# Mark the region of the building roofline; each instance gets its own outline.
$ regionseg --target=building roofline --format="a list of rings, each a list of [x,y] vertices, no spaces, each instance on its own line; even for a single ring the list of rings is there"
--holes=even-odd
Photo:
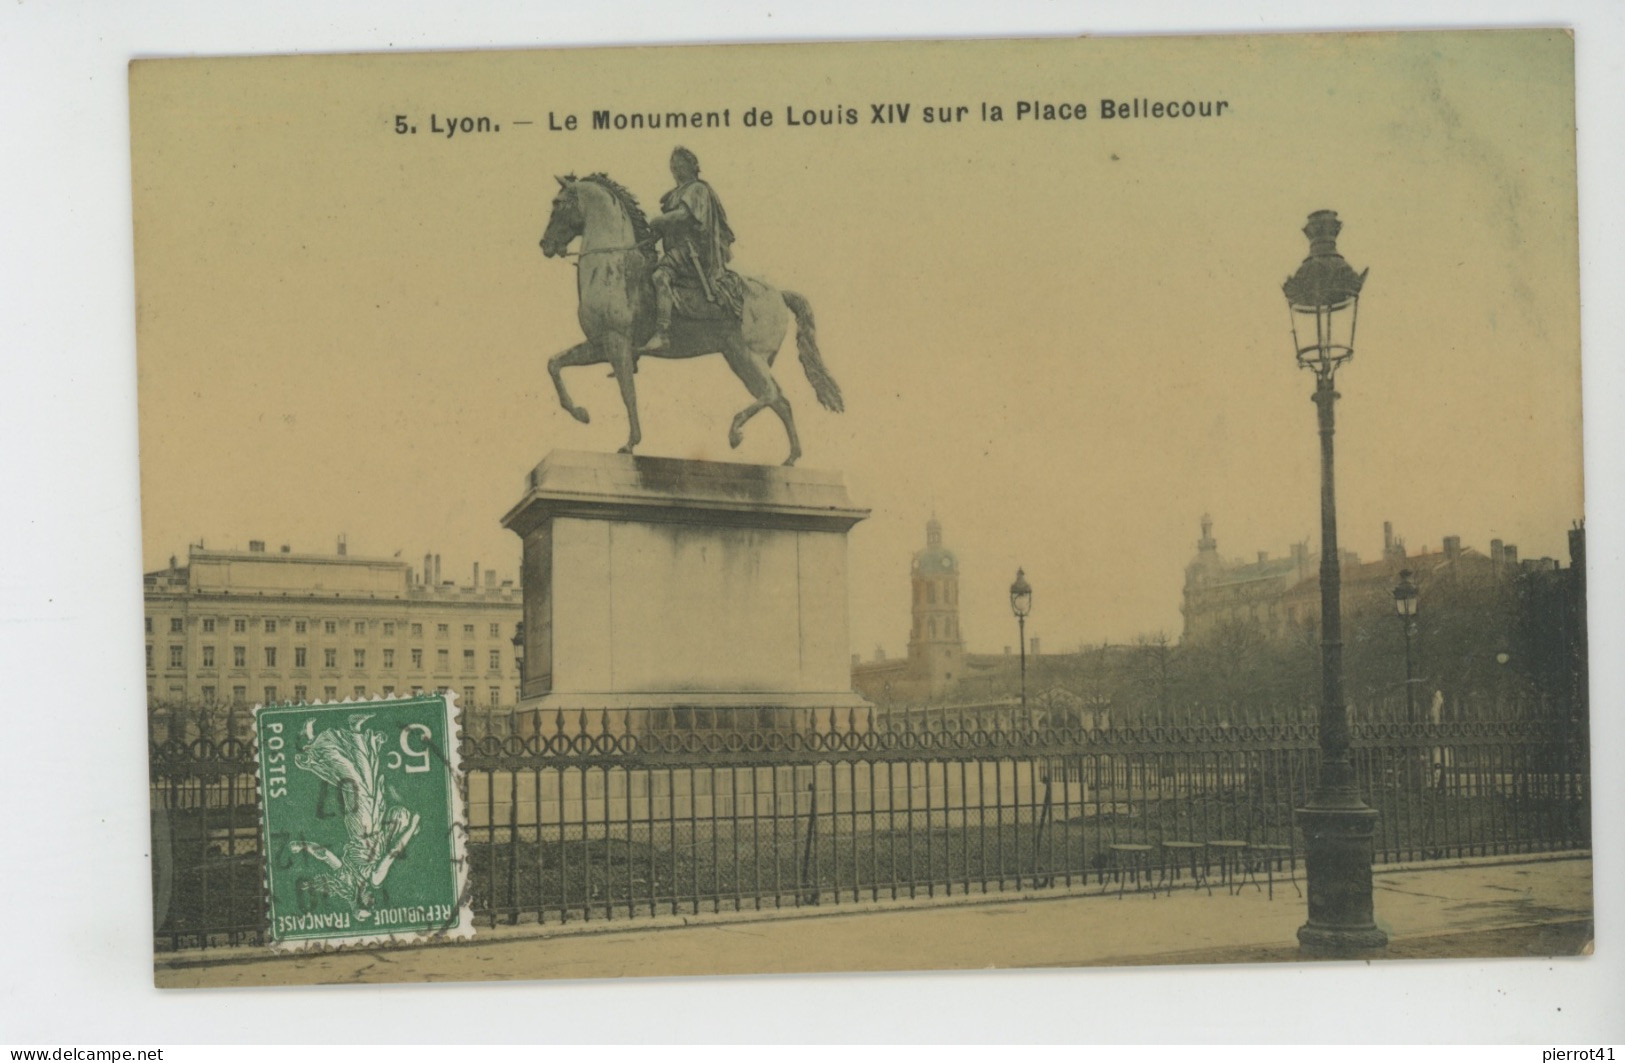
[[[296,592],[253,590],[236,592],[216,590],[161,589],[147,588],[145,598],[171,598],[199,602],[255,602],[276,601],[337,604],[394,602],[418,604],[508,606],[522,605],[522,597],[514,587],[505,598],[498,591],[473,593],[356,595],[352,593],[334,592],[330,597],[320,592],[300,591]]]
[[[274,551],[226,550],[199,547],[194,544],[189,550],[188,561],[196,559],[217,560],[239,560],[261,562],[380,566],[406,568],[410,563],[398,557],[387,558],[373,557],[348,554],[302,553]]]

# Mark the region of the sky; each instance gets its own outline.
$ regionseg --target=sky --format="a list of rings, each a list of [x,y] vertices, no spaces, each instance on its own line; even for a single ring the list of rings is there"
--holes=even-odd
[[[850,534],[852,651],[903,653],[909,628],[908,563],[934,513],[961,562],[962,632],[971,651],[995,652],[1015,640],[1006,591],[1020,565],[1035,589],[1028,629],[1049,651],[1179,629],[1180,584],[1207,512],[1223,555],[1247,559],[1318,541],[1318,451],[1310,375],[1294,367],[1281,284],[1308,251],[1301,229],[1311,210],[1338,210],[1341,249],[1357,270],[1369,267],[1355,360],[1339,373],[1337,464],[1342,545],[1377,557],[1386,520],[1415,552],[1453,535],[1485,552],[1492,537],[1566,561],[1566,528],[1583,516],[1572,41],[1559,31],[594,50],[152,61],[130,71],[144,566],[159,567],[192,542],[242,547],[252,538],[325,553],[343,533],[353,555],[438,554],[461,579],[476,561],[516,578],[519,540],[499,525],[531,466],[555,449],[615,450],[627,429],[615,384],[600,366],[566,371],[569,388],[594,419],[580,426],[557,405],[544,360],[579,341],[573,266],[538,251],[557,174],[607,171],[652,208],[671,183],[665,160],[677,142],[695,150],[737,233],[734,268],[804,294],[817,313],[819,344],[847,399],[844,414],[819,408],[787,342],[775,373],[795,409],[808,468],[837,470],[871,517]],[[719,357],[643,364],[637,377],[646,455],[776,464],[787,442],[770,414],[754,419],[738,452],[726,447],[726,423],[750,398]],[[572,113],[729,109],[727,130],[550,131]],[[1100,99],[1226,100],[1218,119],[1104,119]],[[1020,100],[1085,103],[1084,120],[1016,119]],[[444,137],[445,116],[488,115],[501,131]],[[853,123],[790,126],[786,110],[853,111]],[[871,103],[910,103],[907,124],[873,124]],[[965,122],[924,124],[923,107],[968,106]],[[749,108],[774,114],[773,127],[744,125]],[[982,103],[1003,106],[1004,122],[981,121]],[[420,131],[396,134],[397,113]]]

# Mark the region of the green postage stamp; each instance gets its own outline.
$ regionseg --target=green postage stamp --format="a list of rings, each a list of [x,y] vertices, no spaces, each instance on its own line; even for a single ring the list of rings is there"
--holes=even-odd
[[[473,935],[472,914],[467,899],[466,828],[451,695],[425,695],[343,703],[260,706],[255,713],[270,942],[275,949],[296,950],[322,945],[397,943]]]

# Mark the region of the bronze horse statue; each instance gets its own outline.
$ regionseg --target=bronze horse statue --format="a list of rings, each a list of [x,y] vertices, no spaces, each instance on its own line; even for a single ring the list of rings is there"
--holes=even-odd
[[[770,371],[794,314],[799,359],[821,405],[838,413],[844,408],[840,389],[826,369],[817,346],[813,314],[807,301],[797,293],[779,290],[759,279],[743,277],[746,295],[741,316],[676,317],[672,323],[670,343],[659,351],[638,351],[656,329],[655,299],[651,274],[655,263],[653,230],[632,194],[602,173],[581,177],[562,177],[540,245],[547,257],[565,256],[570,242],[578,237],[578,319],[586,340],[549,359],[548,368],[563,408],[581,423],[589,422],[589,412],[573,403],[560,375],[565,367],[607,364],[617,380],[629,420],[629,439],[619,452],[630,454],[641,439],[635,381],[637,357],[687,358],[719,352],[755,399],[733,418],[728,435],[730,447],[739,446],[745,424],[762,409],[772,409],[783,423],[791,447],[785,465],[793,465],[802,453],[790,405]]]

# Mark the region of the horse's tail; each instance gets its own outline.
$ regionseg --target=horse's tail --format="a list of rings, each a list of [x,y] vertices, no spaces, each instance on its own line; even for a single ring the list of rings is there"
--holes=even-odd
[[[843,412],[844,404],[840,388],[823,363],[816,341],[816,324],[810,304],[799,293],[783,290],[780,295],[796,319],[796,342],[799,359],[821,405],[834,412]]]

